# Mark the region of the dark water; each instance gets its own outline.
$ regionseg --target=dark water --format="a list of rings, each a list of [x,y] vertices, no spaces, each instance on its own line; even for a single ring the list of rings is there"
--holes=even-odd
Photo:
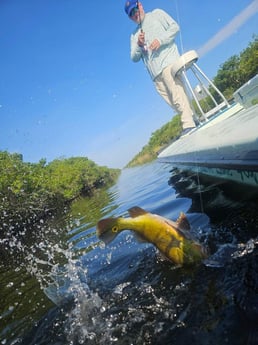
[[[255,195],[251,198],[235,185],[203,183],[197,177],[180,174],[169,166],[155,163],[138,168],[124,170],[117,184],[106,193],[101,191],[95,198],[80,200],[74,204],[71,213],[68,209],[61,215],[47,221],[43,219],[31,229],[24,229],[14,236],[11,231],[0,243],[6,252],[0,268],[1,297],[0,302],[0,344],[139,344],[258,344],[258,204]],[[211,256],[207,261],[195,267],[189,268],[176,267],[161,258],[152,245],[138,243],[129,231],[121,233],[112,244],[106,247],[95,237],[95,226],[100,217],[126,215],[126,210],[136,205],[176,221],[181,211],[186,213],[196,236],[210,248]]]

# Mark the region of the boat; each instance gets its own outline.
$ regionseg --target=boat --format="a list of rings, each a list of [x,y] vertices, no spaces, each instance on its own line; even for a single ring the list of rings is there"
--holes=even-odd
[[[258,75],[244,85],[234,93],[234,103],[224,109],[220,109],[203,123],[196,128],[189,132],[172,143],[158,154],[158,161],[165,163],[169,163],[174,167],[180,170],[189,172],[224,181],[231,181],[254,188],[258,190],[258,106],[257,102],[258,96]]]

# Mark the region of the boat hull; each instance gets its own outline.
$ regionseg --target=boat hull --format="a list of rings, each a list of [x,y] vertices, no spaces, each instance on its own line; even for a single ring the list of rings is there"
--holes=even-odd
[[[160,162],[172,163],[176,167],[185,170],[191,171],[221,179],[229,180],[252,186],[258,187],[258,104],[245,110],[237,104],[218,116],[212,119],[200,127],[194,130],[187,135],[180,138],[163,150],[157,157]]]

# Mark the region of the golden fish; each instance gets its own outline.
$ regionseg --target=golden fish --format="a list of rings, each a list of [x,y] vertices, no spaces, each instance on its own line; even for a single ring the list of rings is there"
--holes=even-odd
[[[97,225],[97,236],[107,244],[111,242],[122,230],[133,230],[144,242],[149,242],[156,246],[159,250],[166,258],[179,265],[187,264],[186,265],[197,263],[206,258],[207,256],[207,252],[205,248],[195,240],[190,232],[190,225],[184,213],[181,213],[177,221],[174,222],[158,215],[152,214],[144,210],[136,206],[129,209],[128,212],[131,218],[125,218],[121,217],[115,218],[108,218],[100,220]]]

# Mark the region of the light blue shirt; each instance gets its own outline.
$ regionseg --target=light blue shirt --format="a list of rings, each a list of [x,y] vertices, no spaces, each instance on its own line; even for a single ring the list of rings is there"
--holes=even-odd
[[[151,12],[146,13],[140,26],[139,24],[131,36],[131,58],[135,63],[142,59],[150,75],[153,80],[161,73],[163,69],[179,58],[179,54],[177,46],[174,41],[176,36],[179,31],[179,26],[167,13],[160,9],[156,9]],[[153,51],[139,47],[137,43],[139,34],[142,29],[145,34],[145,40],[147,47],[156,39],[160,42],[160,47],[157,51]]]

